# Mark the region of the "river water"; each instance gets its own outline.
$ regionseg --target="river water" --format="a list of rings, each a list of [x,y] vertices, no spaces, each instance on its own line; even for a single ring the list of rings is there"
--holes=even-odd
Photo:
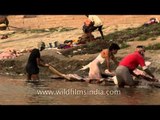
[[[160,89],[156,88],[149,88],[145,87],[137,88],[118,88],[115,86],[107,86],[94,84],[90,84],[85,82],[69,82],[62,80],[58,79],[40,80],[39,82],[31,83],[27,82],[23,79],[17,79],[0,76],[0,105],[159,105],[160,103]]]

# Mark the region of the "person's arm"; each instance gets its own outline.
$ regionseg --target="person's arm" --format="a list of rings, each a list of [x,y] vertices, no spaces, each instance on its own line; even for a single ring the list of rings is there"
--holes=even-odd
[[[109,72],[111,72],[110,68],[110,64],[109,51],[108,49],[103,49],[100,54],[101,54],[101,57],[104,58],[105,58],[106,64],[107,67]]]
[[[106,48],[105,50],[103,50],[101,54],[103,58],[104,57],[105,58],[107,67],[109,72],[111,72],[110,67],[110,63],[109,52]]]
[[[106,56],[106,64],[109,72],[111,72],[110,67],[110,65],[109,56]]]
[[[43,62],[44,62],[44,60],[40,58],[38,59]]]
[[[144,59],[140,59],[140,66],[141,66],[143,71],[144,71],[150,76],[153,78],[154,78],[154,76],[145,64],[145,63]]]
[[[37,58],[36,61],[37,59],[37,64],[40,66],[44,67],[48,67],[50,65],[45,63],[43,63],[45,62],[41,60],[43,59]]]
[[[143,70],[148,74],[148,75],[152,77],[152,81],[156,82],[160,81],[159,80],[155,78],[155,77],[148,68]]]
[[[114,63],[118,66],[119,63],[113,54],[111,58],[112,59]]]
[[[93,22],[95,21],[91,21],[89,26],[94,26],[95,23]]]
[[[137,78],[141,77],[141,75],[138,75],[136,74],[131,70],[130,69],[130,73]]]
[[[154,76],[149,69],[145,66],[142,67],[142,68],[147,74],[153,78],[156,78]]]
[[[154,78],[154,76],[145,64],[145,61],[143,57],[141,57],[143,56],[139,57],[138,61],[140,65],[141,66],[143,71],[144,71],[150,76],[153,78]]]

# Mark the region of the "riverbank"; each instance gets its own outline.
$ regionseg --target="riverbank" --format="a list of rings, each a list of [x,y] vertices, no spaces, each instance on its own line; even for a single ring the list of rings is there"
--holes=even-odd
[[[97,56],[101,49],[108,47],[108,43],[112,37],[113,42],[117,42],[121,45],[121,40],[125,42],[129,46],[119,50],[116,56],[119,60],[123,58],[126,55],[134,51],[137,45],[142,45],[149,46],[154,43],[156,44],[160,42],[159,33],[156,33],[157,28],[153,30],[153,34],[144,34],[147,32],[139,32],[143,30],[143,28],[138,28],[151,17],[154,17],[151,15],[144,15],[140,16],[132,15],[124,15],[120,16],[110,15],[112,16],[106,15],[100,16],[100,17],[104,23],[103,31],[107,41],[94,42],[90,43],[83,47],[72,49],[65,50],[49,49],[42,51],[42,58],[47,62],[51,63],[56,69],[65,74],[73,74],[75,73],[83,76],[87,75],[87,71],[78,71],[82,66],[87,64],[91,61]],[[9,16],[10,25],[16,28],[10,27],[9,33],[7,39],[1,39],[0,42],[1,45],[0,50],[2,51],[8,48],[13,48],[19,50],[28,48],[37,47],[37,42],[44,41],[47,45],[56,41],[63,44],[63,41],[69,39],[73,40],[74,39],[78,39],[83,33],[81,29],[85,16],[66,16],[64,15],[60,16],[39,16],[31,18],[23,18],[23,16]],[[25,78],[25,67],[29,54],[30,53],[23,53],[23,55],[16,58],[15,59],[3,60],[0,61],[0,72],[2,75],[6,75],[10,77],[20,77]],[[145,55],[146,59],[152,62],[151,69],[155,74],[159,74],[160,69],[160,65],[158,60],[160,59],[160,55],[159,54],[160,50],[147,50]],[[46,68],[40,68],[41,72],[40,71],[40,76],[46,78],[53,74]],[[96,37],[99,37],[99,32],[96,31],[92,34]],[[131,36],[132,40],[126,42]],[[105,63],[102,68],[105,69]],[[5,35],[7,31],[3,31]],[[113,70],[116,66],[112,66]],[[10,31],[15,31],[11,34]],[[159,18],[160,16],[153,16]],[[157,36],[151,36],[155,34]],[[57,54],[61,52],[63,54]],[[149,38],[145,36],[148,35]]]

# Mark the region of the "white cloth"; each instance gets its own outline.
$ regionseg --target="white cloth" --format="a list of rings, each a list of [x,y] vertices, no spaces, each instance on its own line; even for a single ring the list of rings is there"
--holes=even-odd
[[[100,73],[99,64],[102,64],[105,60],[105,58],[102,58],[101,55],[100,53],[93,61],[88,64],[84,66],[82,66],[84,67],[79,70],[84,70],[88,68],[89,68],[89,78],[92,79],[101,79],[102,78]]]
[[[144,70],[146,69],[148,68],[148,66],[152,63],[148,61],[147,62],[146,60],[145,65],[142,69],[143,69],[143,70],[139,70],[141,69],[138,69],[138,68],[133,71],[136,75],[144,75],[145,77],[146,73],[143,71]]]

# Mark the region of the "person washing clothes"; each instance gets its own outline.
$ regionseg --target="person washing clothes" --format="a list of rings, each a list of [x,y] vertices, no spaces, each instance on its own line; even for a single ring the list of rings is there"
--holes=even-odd
[[[102,78],[99,66],[101,64],[105,62],[103,61],[106,61],[107,69],[108,67],[108,72],[112,73],[111,72],[110,67],[110,59],[112,59],[117,66],[118,64],[118,62],[115,57],[114,54],[118,53],[117,52],[120,48],[117,44],[113,43],[109,46],[109,49],[103,49],[97,57],[91,62],[87,65],[80,69],[80,70],[84,70],[88,68],[89,68],[89,72],[88,74],[90,79],[97,79],[95,80],[100,81],[101,77]]]
[[[42,59],[41,58],[40,51],[43,51],[45,49],[45,45],[44,42],[40,42],[39,44],[38,42],[38,48],[40,49],[35,48],[32,50],[28,59],[27,65],[26,66],[27,78],[28,82],[30,80],[34,80],[32,81],[36,80],[39,80],[39,67],[37,66],[48,67],[49,67],[49,64],[44,63]]]
[[[116,76],[118,83],[118,87],[125,87],[123,86],[127,85],[131,87],[133,87],[137,85],[138,84],[135,80],[134,82],[132,75],[136,77],[140,77],[133,72],[139,65],[140,65],[145,73],[147,73],[152,79],[156,81],[155,77],[154,76],[148,68],[145,63],[144,56],[145,51],[145,47],[141,45],[140,45],[136,47],[136,51],[135,52],[130,54],[126,56],[120,61],[119,65],[116,69]]]

